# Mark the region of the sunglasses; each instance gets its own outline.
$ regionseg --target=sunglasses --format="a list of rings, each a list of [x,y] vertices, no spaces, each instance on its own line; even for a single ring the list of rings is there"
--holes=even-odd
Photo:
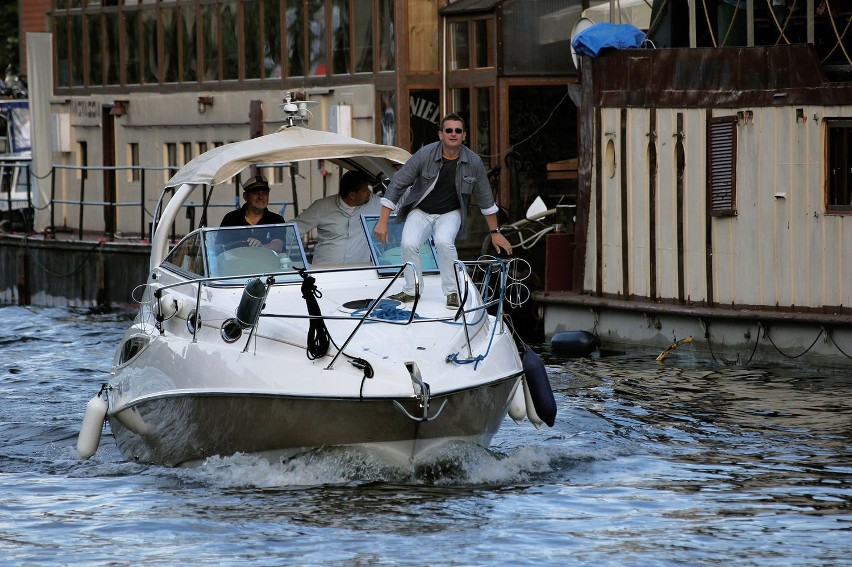
[[[456,129],[450,128],[445,128],[444,132],[448,134],[453,134],[451,133],[455,132],[455,134],[461,134],[465,131],[461,128],[454,128]]]

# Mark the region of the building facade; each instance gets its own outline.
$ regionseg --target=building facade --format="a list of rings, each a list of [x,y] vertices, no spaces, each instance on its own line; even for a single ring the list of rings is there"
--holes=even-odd
[[[58,170],[49,192],[41,182],[41,199],[54,202],[52,221],[41,214],[36,226],[72,227],[81,220],[95,231],[144,233],[139,207],[121,204],[106,214],[97,207],[74,204],[81,200],[139,204],[150,216],[160,187],[173,170],[215,145],[275,131],[282,123],[280,107],[287,92],[310,101],[308,122],[311,128],[339,131],[369,141],[401,146],[411,151],[437,139],[438,121],[447,112],[459,112],[468,123],[468,142],[491,170],[499,204],[516,214],[527,201],[550,190],[546,164],[577,157],[575,110],[565,88],[576,74],[569,53],[570,30],[587,0],[459,0],[451,3],[430,0],[53,0],[42,18],[52,43],[51,99],[53,164],[70,169]],[[272,200],[288,204],[284,216],[290,218],[314,199],[335,191],[338,172],[322,163],[293,177],[285,167],[269,174],[281,189]],[[20,3],[22,20],[32,21],[38,3]],[[98,173],[78,167],[115,167],[114,173]],[[222,215],[234,202],[219,203]],[[197,220],[189,217],[181,233]]]

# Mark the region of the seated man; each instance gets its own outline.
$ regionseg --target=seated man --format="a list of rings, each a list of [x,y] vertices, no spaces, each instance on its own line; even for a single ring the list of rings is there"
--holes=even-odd
[[[241,208],[227,213],[221,223],[220,227],[266,225],[285,222],[282,216],[267,209],[270,190],[267,180],[261,175],[256,175],[243,184],[243,196],[245,203]],[[283,241],[268,229],[259,228],[251,230],[248,239],[242,240],[244,232],[240,231],[240,241],[228,241],[224,243],[229,249],[238,246],[264,247],[280,252],[283,248]]]
[[[345,173],[340,179],[339,194],[319,199],[313,203],[295,219],[302,235],[316,227],[318,234],[318,241],[314,250],[312,264],[342,264],[370,262],[370,249],[360,221],[361,214],[378,214],[381,209],[381,201],[371,190],[368,176],[362,172],[353,170]]]

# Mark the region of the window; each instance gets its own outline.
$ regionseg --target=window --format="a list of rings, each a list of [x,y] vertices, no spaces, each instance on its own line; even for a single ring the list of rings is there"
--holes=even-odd
[[[56,0],[51,18],[55,41],[54,60],[57,87],[72,90],[124,86],[140,87],[166,83],[185,91],[200,83],[310,77],[328,77],[396,70],[396,0]],[[412,32],[419,42],[410,55],[411,68],[416,71],[438,71],[439,55],[434,41],[438,34],[438,15],[433,2],[411,2],[409,16],[416,25]],[[493,66],[493,20],[465,22],[464,69]]]
[[[164,264],[169,264],[173,267],[194,275],[204,275],[204,264],[201,250],[199,234],[195,233],[187,237],[178,244],[174,248],[164,260]]]
[[[127,160],[130,165],[137,168],[140,164],[139,151],[139,143],[129,143],[127,146]],[[141,174],[139,169],[130,169],[128,172],[128,181],[141,181]]]
[[[286,41],[287,49],[287,59],[288,63],[287,76],[305,76],[303,57],[304,50],[303,41],[304,41],[303,4],[300,2],[293,3],[288,1],[287,5],[284,25],[285,25],[287,37]]]
[[[451,70],[469,69],[469,44],[468,21],[450,23],[450,50],[449,61]]]
[[[827,158],[826,171],[826,212],[852,212],[852,120],[846,119],[844,120],[827,120],[827,129],[826,154]]]
[[[159,82],[159,63],[157,41],[157,17],[156,10],[152,9],[146,9],[141,11],[141,21],[142,29],[141,48],[143,59],[143,82],[149,84],[155,84]]]
[[[87,174],[87,170],[82,168],[88,167],[88,159],[87,142],[85,141],[78,142],[77,165],[81,167],[78,174],[78,178],[82,180],[86,180],[88,176]]]
[[[127,12],[124,16],[124,24],[125,40],[121,46],[125,51],[124,63],[125,71],[125,76],[124,81],[128,84],[140,84],[140,69],[139,27],[140,17],[138,12]]]
[[[188,142],[184,142],[182,145],[183,160],[182,163],[185,164],[193,159],[192,148],[192,143]]]
[[[278,0],[263,0],[263,12],[264,30],[263,43],[263,68],[264,78],[281,78],[282,74],[281,44],[282,30],[280,3]]]
[[[168,169],[164,173],[166,182],[179,168],[178,164],[177,143],[166,143],[164,148],[165,156],[164,161]]]
[[[118,54],[119,38],[119,15],[116,11],[104,14],[105,49],[103,55],[103,61],[106,84],[111,85],[116,85],[120,84],[120,74]]]
[[[185,6],[180,9],[180,28],[181,32],[180,43],[181,65],[180,80],[183,82],[193,82],[197,80],[197,47],[198,43],[196,30],[197,28],[196,11],[195,6]]]
[[[327,72],[326,47],[325,6],[325,0],[308,0],[308,7],[310,20],[308,29],[309,33],[308,43],[309,63],[309,76],[325,76]]]
[[[238,26],[237,1],[231,1],[229,2],[221,2],[220,7],[222,48],[221,52],[222,66],[222,80],[237,80],[239,77],[239,67],[240,53],[238,35]]]
[[[352,38],[356,73],[365,72],[372,72],[374,67],[373,62],[373,16],[374,12],[373,5],[373,0],[354,0],[353,5],[354,37]]]
[[[202,32],[203,81],[215,81],[219,79],[219,54],[218,25],[217,6],[213,4],[201,6]]]
[[[713,216],[723,216],[736,215],[736,130],[737,120],[736,116],[724,116],[710,119],[708,126],[707,143],[707,178],[709,214]]]
[[[257,79],[261,78],[261,67],[263,62],[261,54],[261,45],[262,37],[260,15],[260,6],[258,1],[243,1],[243,17],[242,21],[243,29],[243,47],[244,79]]]
[[[381,125],[381,143],[387,145],[397,145],[398,138],[397,133],[396,108],[396,90],[382,90],[378,92],[378,98],[380,107]]]
[[[494,66],[494,60],[492,47],[494,44],[493,19],[481,19],[473,21],[474,27],[475,68],[486,68]]]
[[[349,0],[333,0],[332,15],[332,55],[333,67],[332,72],[335,74],[347,74],[351,72],[350,65],[350,35]]]
[[[379,64],[379,71],[391,71],[395,69],[395,59],[396,47],[394,25],[395,14],[394,13],[394,0],[379,0],[379,18],[380,38],[379,55],[380,59]]]
[[[162,7],[161,10],[161,31],[163,39],[163,81],[167,83],[174,83],[178,81],[179,64],[178,60],[179,50],[178,23],[178,14],[175,8]]]
[[[95,14],[87,18],[88,30],[89,75],[89,84],[97,86],[103,84],[102,61],[101,56],[102,52],[101,37],[101,14]]]

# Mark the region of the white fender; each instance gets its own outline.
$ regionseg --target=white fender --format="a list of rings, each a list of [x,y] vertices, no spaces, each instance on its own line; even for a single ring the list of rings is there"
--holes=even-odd
[[[516,423],[520,425],[526,416],[526,404],[523,387],[521,383],[522,379],[517,381],[509,399],[510,403],[509,402],[508,414]]]
[[[182,301],[178,298],[168,293],[163,293],[161,298],[156,302],[156,307],[158,314],[162,315],[164,321],[171,318],[176,314],[181,314],[183,307]]]
[[[105,418],[107,411],[107,403],[105,397],[100,393],[88,401],[82,422],[76,446],[78,458],[82,460],[90,458],[97,450],[100,440]]]
[[[539,430],[544,423],[544,422],[538,415],[535,409],[527,382],[526,377],[523,378],[523,389],[527,416],[531,423]]]

